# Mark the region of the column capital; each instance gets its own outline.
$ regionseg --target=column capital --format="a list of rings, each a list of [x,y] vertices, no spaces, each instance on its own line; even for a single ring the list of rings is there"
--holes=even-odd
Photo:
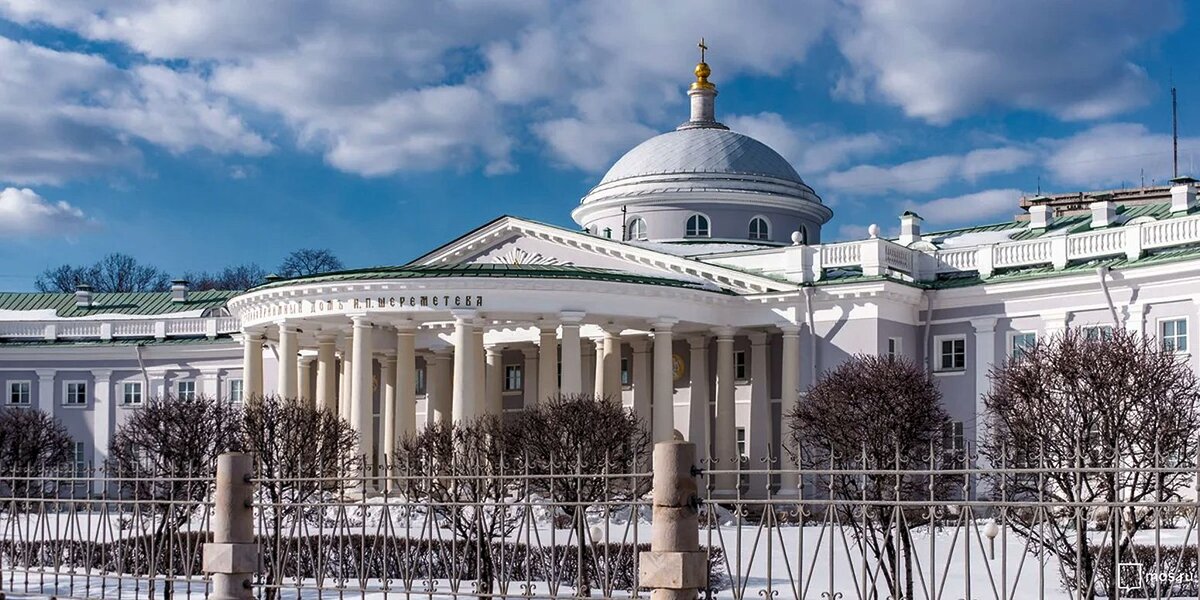
[[[285,332],[290,333],[297,333],[299,330],[299,326],[295,320],[283,319],[279,319],[274,322],[281,333]]]
[[[970,319],[970,323],[974,330],[977,334],[994,332],[997,321],[997,317],[983,317],[983,318]]]
[[[645,336],[638,336],[640,337],[631,338],[628,342],[635,353],[647,353],[650,349],[650,339]]]
[[[688,335],[685,339],[692,349],[696,349],[707,348],[709,337],[706,333],[697,333],[699,334]]]
[[[379,353],[380,362],[386,366],[392,366],[396,364],[398,359],[396,351],[392,350],[390,351],[386,351]]]
[[[37,369],[36,372],[37,375],[40,379],[51,378],[55,377],[57,370],[53,369]]]
[[[762,331],[752,331],[747,334],[753,346],[767,345],[769,338],[769,333]]]
[[[557,333],[558,321],[552,319],[540,318],[534,324],[540,333]]]
[[[106,382],[110,380],[113,372],[112,370],[93,370],[92,373],[93,377],[98,381]]]
[[[737,332],[736,328],[729,326],[719,326],[712,329],[713,332],[716,336],[718,341],[732,341]]]
[[[497,344],[490,344],[485,346],[485,352],[488,357],[493,357],[500,356],[504,349],[503,345]]]
[[[432,351],[436,360],[448,360],[452,358],[454,351],[452,346],[443,346],[441,347],[433,348]]]
[[[586,315],[586,313],[582,311],[563,311],[559,313],[560,322],[565,326],[568,325],[579,325]]]
[[[672,317],[660,317],[650,323],[654,329],[662,329],[668,331],[672,329],[679,321],[679,319]]]
[[[399,321],[392,324],[395,328],[398,335],[414,335],[418,326],[416,322],[410,319],[405,319],[400,321]]]
[[[536,346],[532,347],[524,347],[520,348],[521,351],[526,359],[538,358],[541,349]]]
[[[478,311],[471,309],[454,309],[450,311],[455,320],[456,323],[469,324],[473,324],[473,322],[478,316]]]
[[[339,333],[329,332],[317,332],[316,338],[318,345],[336,346],[339,337]]]
[[[785,323],[777,325],[785,337],[798,337],[802,326],[793,323]]]
[[[242,329],[242,336],[248,340],[257,340],[261,342],[264,338],[266,332],[260,327],[248,327]]]
[[[369,328],[374,325],[368,320],[370,316],[366,313],[354,313],[348,315],[352,322],[352,326],[357,329],[360,328]]]

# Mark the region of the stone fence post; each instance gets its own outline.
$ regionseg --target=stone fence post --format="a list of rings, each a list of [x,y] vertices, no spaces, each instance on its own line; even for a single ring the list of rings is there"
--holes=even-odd
[[[255,540],[252,502],[254,486],[252,482],[254,464],[252,455],[245,453],[225,453],[218,458],[214,507],[211,523],[213,541],[204,545],[202,565],[204,571],[212,576],[212,593],[207,597],[212,600],[249,600],[253,599],[252,578],[258,566],[258,546]]]
[[[656,443],[653,452],[653,507],[651,537],[651,551],[640,553],[639,570],[641,587],[651,588],[651,600],[694,600],[700,590],[707,586],[708,565],[707,554],[700,550],[698,513],[699,505],[698,487],[693,471],[696,453],[695,444],[680,440]]]

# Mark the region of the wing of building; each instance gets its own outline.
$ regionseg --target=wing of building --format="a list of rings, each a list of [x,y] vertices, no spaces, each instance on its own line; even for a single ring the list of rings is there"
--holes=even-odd
[[[183,282],[161,294],[0,294],[0,377],[6,403],[40,408],[61,418],[79,442],[78,461],[103,461],[111,434],[123,418],[157,396],[207,394],[237,402],[249,394],[280,393],[338,411],[361,432],[361,451],[380,457],[390,452],[396,437],[428,422],[518,411],[554,393],[594,393],[620,400],[648,422],[658,440],[677,430],[719,458],[779,456],[780,416],[820,374],[856,353],[901,355],[924,363],[935,374],[955,423],[954,444],[969,444],[975,436],[989,369],[1032,341],[1069,326],[1136,329],[1160,337],[1192,361],[1200,277],[1200,218],[1196,206],[1196,180],[1180,177],[1168,187],[1013,200],[1018,217],[1006,222],[940,232],[923,232],[918,214],[899,215],[901,235],[836,242],[825,242],[821,229],[833,213],[787,161],[766,145],[720,124],[715,109],[716,89],[703,62],[689,91],[691,115],[678,129],[649,139],[625,154],[573,210],[576,230],[503,215],[403,265],[343,271],[265,283],[244,293],[189,292]]]

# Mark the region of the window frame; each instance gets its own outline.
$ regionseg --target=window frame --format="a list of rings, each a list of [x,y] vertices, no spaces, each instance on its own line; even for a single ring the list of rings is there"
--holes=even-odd
[[[697,212],[690,215],[685,222],[685,227],[684,238],[711,238],[711,221],[708,216],[701,213]],[[692,228],[693,220],[696,220],[696,227]]]
[[[181,400],[185,399],[190,400],[195,400],[198,395],[197,392],[196,379],[182,379],[174,382],[174,397]],[[186,396],[181,387],[186,384],[190,385],[191,389]]]
[[[769,219],[761,215],[755,215],[750,220],[748,226],[748,239],[752,241],[769,241],[771,238],[772,225]],[[755,233],[755,223],[762,223],[762,231]]]
[[[885,352],[888,357],[895,359],[901,358],[903,355],[903,349],[902,338],[898,337],[888,337],[886,343]]]
[[[734,356],[734,381],[743,383],[749,381],[749,369],[747,352],[743,350],[735,350],[733,354]]]
[[[1112,340],[1114,329],[1112,325],[1097,324],[1082,326],[1082,330],[1085,341],[1097,340],[1101,341]]]
[[[72,463],[76,473],[85,473],[88,464],[87,453],[87,449],[85,441],[81,440],[73,440],[72,447]]]
[[[935,336],[934,340],[937,360],[936,365],[935,372],[944,373],[961,373],[966,371],[966,359],[967,351],[965,334],[946,334],[948,335]],[[962,342],[962,366],[958,367],[952,366],[947,368],[944,363],[944,359],[946,355],[943,347],[946,342],[956,342],[954,341]],[[956,354],[952,352],[951,355]]]
[[[230,404],[240,404],[244,403],[245,397],[245,389],[244,378],[229,378],[226,382],[226,388],[227,394],[225,396]],[[235,383],[237,384],[236,397],[235,396]]]
[[[628,357],[622,356],[620,359],[620,372],[621,370],[620,378],[622,389],[632,389],[632,381],[631,362]]]
[[[502,392],[507,393],[512,393],[524,391],[524,373],[523,365],[517,364],[509,364],[503,366],[504,372],[504,378]],[[516,387],[512,387],[513,379],[512,374],[515,373]]]
[[[8,380],[6,388],[6,396],[5,405],[9,406],[24,407],[32,406],[32,380]],[[14,386],[23,384],[25,388],[25,398],[24,402],[13,402],[14,395],[13,390]]]
[[[64,380],[62,383],[63,397],[62,395],[61,406],[71,408],[85,408],[88,406],[90,397],[89,382],[85,380]],[[82,395],[83,397],[81,402],[71,402],[71,386],[82,386],[83,390]]]
[[[639,216],[633,216],[628,222],[626,226],[626,231],[627,241],[644,241],[648,239],[648,228],[646,220]]]
[[[1156,328],[1158,335],[1161,349],[1179,355],[1185,355],[1190,354],[1190,319],[1185,315],[1183,316],[1175,316],[1163,317],[1156,319]],[[1182,350],[1173,345],[1169,350],[1167,347],[1167,336],[1165,335],[1163,327],[1169,323],[1176,323],[1181,321],[1183,325],[1182,335],[1177,331],[1171,337],[1174,339],[1183,338],[1184,346]]]
[[[419,396],[423,395],[427,395],[428,391],[427,382],[427,366],[425,366],[414,369],[414,394]]]
[[[1020,358],[1018,350],[1030,347],[1022,345],[1020,349],[1016,345],[1018,339],[1028,336],[1033,336],[1032,345],[1038,344],[1039,335],[1037,331],[1016,330],[1008,333],[1006,347],[1008,357],[1011,361]]]
[[[141,407],[145,405],[145,385],[143,381],[134,379],[130,380],[121,381],[121,387],[120,406],[131,408]],[[130,395],[129,386],[137,386],[137,402],[129,402]]]

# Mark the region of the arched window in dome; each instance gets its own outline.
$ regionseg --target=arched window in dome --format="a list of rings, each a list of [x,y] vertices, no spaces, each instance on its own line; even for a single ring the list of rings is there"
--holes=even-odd
[[[755,216],[757,217],[752,218],[749,224],[749,240],[768,240],[770,236],[769,229],[769,224],[764,217]]]
[[[646,223],[641,217],[635,217],[627,224],[627,236],[629,240],[647,240],[647,228]]]
[[[709,220],[706,216],[699,214],[694,214],[686,220],[685,237],[710,237],[710,229]]]

